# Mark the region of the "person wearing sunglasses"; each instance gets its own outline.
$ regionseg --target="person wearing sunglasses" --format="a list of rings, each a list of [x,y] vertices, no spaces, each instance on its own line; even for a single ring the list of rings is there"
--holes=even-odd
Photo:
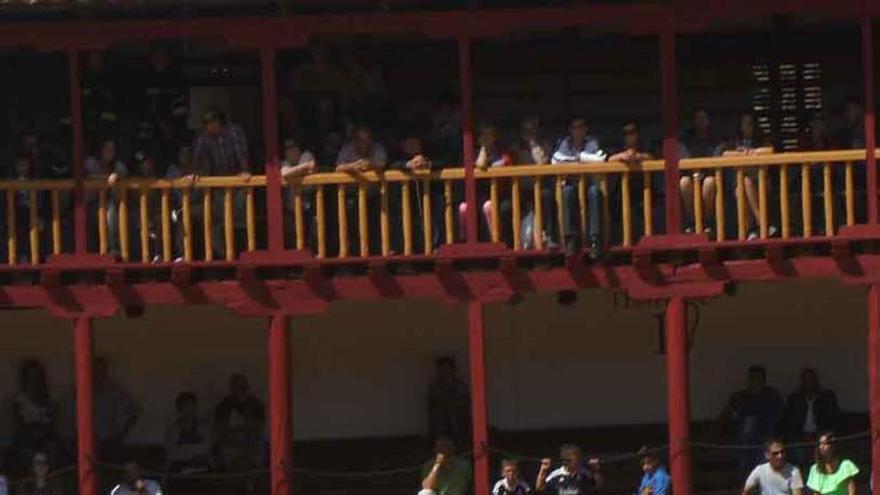
[[[786,461],[786,447],[783,441],[775,439],[766,442],[765,455],[766,463],[758,464],[747,478],[743,491],[743,495],[802,495],[804,484],[800,470]]]
[[[599,488],[602,483],[601,467],[598,459],[592,458],[584,466],[582,450],[577,445],[569,444],[563,446],[560,450],[561,467],[551,472],[551,462],[549,458],[543,460],[536,480],[535,491],[549,495],[586,495]]]

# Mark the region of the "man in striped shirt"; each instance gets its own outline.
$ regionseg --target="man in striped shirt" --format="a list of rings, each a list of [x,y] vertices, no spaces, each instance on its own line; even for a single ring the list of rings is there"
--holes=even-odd
[[[586,469],[582,464],[583,456],[581,449],[577,445],[570,444],[562,447],[560,451],[560,456],[562,463],[561,467],[549,473],[551,465],[551,459],[544,459],[537,477],[535,491],[548,495],[588,495],[601,485],[602,481],[600,466],[598,459],[589,459]]]
[[[502,478],[493,486],[492,495],[526,495],[530,493],[530,489],[528,485],[519,478],[519,470],[518,463],[514,460],[506,459],[502,461]]]

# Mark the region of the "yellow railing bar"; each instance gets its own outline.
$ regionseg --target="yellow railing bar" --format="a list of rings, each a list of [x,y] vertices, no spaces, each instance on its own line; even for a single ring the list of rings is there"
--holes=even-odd
[[[703,213],[702,180],[701,175],[695,174],[692,178],[692,196],[694,208],[694,220],[695,218],[694,227],[695,233],[702,233],[704,224]]]
[[[790,209],[788,179],[788,165],[781,165],[779,170],[780,176],[780,196],[781,228],[781,235],[783,239],[788,239],[790,236]]]
[[[254,188],[249,186],[246,190],[246,222],[247,246],[249,251],[256,251],[256,229]]]
[[[381,246],[381,251],[383,256],[389,256],[391,251],[390,240],[390,227],[389,204],[389,183],[383,180],[380,185],[380,224]]]
[[[367,193],[366,184],[362,183],[358,183],[358,224],[359,234],[360,256],[363,257],[369,256],[369,223]]]
[[[543,249],[543,209],[541,184],[540,180],[535,180],[533,187],[533,191],[534,211],[533,222],[534,248],[538,250]],[[560,225],[560,233],[565,226]]]
[[[622,186],[621,193],[622,205],[623,237],[622,241],[624,246],[630,246],[632,243],[631,207],[630,184],[630,176],[629,172],[624,172],[622,179]]]
[[[161,212],[163,256],[163,260],[169,263],[172,259],[171,219],[170,192],[164,189],[161,193]]]
[[[402,208],[402,223],[404,238],[404,255],[412,255],[412,245],[413,241],[412,236],[412,218],[410,198],[410,184],[408,181],[401,184]]]
[[[653,235],[653,228],[652,221],[653,217],[652,204],[652,189],[651,172],[643,172],[643,209],[644,235],[649,236]]]
[[[810,237],[812,234],[812,213],[811,209],[812,205],[811,190],[811,184],[810,169],[808,164],[803,164],[801,167],[801,180],[802,188],[801,192],[802,210],[803,232],[804,237]]]
[[[767,167],[763,166],[758,169],[759,205],[759,231],[761,239],[766,239],[769,231],[768,219],[767,196]]]
[[[8,260],[8,265],[15,265],[17,261],[17,233],[16,216],[15,191],[8,189],[6,191],[7,213],[7,238]]]
[[[497,179],[492,179],[490,182],[490,202],[491,208],[490,212],[491,222],[491,240],[496,243],[500,241],[500,233],[501,229],[500,220],[499,188]]]
[[[446,244],[453,244],[455,236],[454,223],[454,211],[453,184],[451,180],[444,180],[444,212],[445,234],[445,238]]]
[[[852,226],[855,225],[855,210],[854,201],[855,197],[854,188],[854,176],[853,163],[847,161],[845,171],[845,184],[846,192],[845,190],[846,202],[846,221],[848,226]]]
[[[324,187],[319,185],[316,192],[316,213],[318,252],[317,254],[319,258],[326,258],[326,227]]]
[[[214,221],[213,217],[212,190],[206,188],[203,192],[203,229],[204,259],[207,261],[213,261],[213,225]]]
[[[424,242],[424,253],[429,256],[433,251],[433,235],[432,214],[431,194],[430,193],[431,182],[425,178],[422,183],[423,187],[422,196],[423,232]]]
[[[119,189],[118,219],[120,251],[121,257],[123,261],[130,261],[129,231],[128,218],[128,191],[124,189]]]
[[[738,240],[746,240],[747,218],[745,192],[744,169],[741,168],[736,170],[736,196],[737,212],[738,234]]]
[[[53,253],[55,255],[61,254],[62,250],[62,237],[60,215],[60,192],[54,189],[51,193],[52,221]]]
[[[513,250],[518,251],[521,247],[521,215],[520,178],[513,178],[511,183],[512,215]]]
[[[37,191],[31,190],[28,197],[29,203],[29,236],[31,256],[31,263],[35,265],[40,263],[40,251],[39,246],[40,242],[39,223],[39,216],[37,196]]]
[[[101,189],[98,193],[99,204],[98,209],[98,219],[97,219],[99,234],[99,253],[104,256],[108,251],[108,240],[107,197],[107,189]]]
[[[192,261],[193,257],[192,219],[191,216],[191,195],[189,189],[184,189],[182,193],[183,238],[183,247],[184,251],[183,256],[186,262]]]
[[[716,241],[720,242],[723,241],[725,237],[725,213],[723,172],[720,168],[715,171],[716,190],[715,197]]]
[[[227,261],[232,261],[235,257],[234,215],[233,200],[234,202],[233,191],[232,187],[226,187],[224,191],[224,230],[225,252],[225,257]]]
[[[337,207],[338,221],[339,257],[344,258],[348,256],[348,222],[346,204],[346,193],[345,188],[341,186],[337,188]]]
[[[834,202],[833,193],[833,188],[831,166],[826,163],[823,167],[823,182],[825,225],[825,232],[826,236],[834,236],[834,211],[833,206]]]
[[[145,189],[141,189],[139,196],[140,237],[141,251],[141,261],[147,264],[150,260],[149,237],[149,223],[148,200],[148,191]]]

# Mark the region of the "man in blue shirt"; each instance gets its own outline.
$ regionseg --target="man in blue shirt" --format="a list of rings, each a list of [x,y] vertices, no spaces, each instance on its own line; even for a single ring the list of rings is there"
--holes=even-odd
[[[670,482],[670,478],[666,470],[660,465],[658,457],[645,449],[643,449],[644,453],[641,460],[641,464],[644,475],[638,490],[635,495],[667,495],[669,492]]]

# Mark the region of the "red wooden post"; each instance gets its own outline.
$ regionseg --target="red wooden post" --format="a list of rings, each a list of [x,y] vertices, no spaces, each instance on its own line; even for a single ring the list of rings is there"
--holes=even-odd
[[[681,219],[678,189],[679,178],[678,155],[678,95],[676,71],[675,33],[672,27],[668,25],[660,34],[661,92],[663,129],[664,129],[663,148],[663,158],[665,162],[665,200],[666,234],[678,234],[681,230]]]
[[[871,481],[875,487],[880,486],[880,288],[876,283],[869,286],[868,301],[868,376],[871,446]]]
[[[458,42],[462,112],[462,128],[463,156],[465,172],[465,190],[467,209],[466,226],[467,242],[473,243],[478,242],[478,222],[476,186],[474,175],[475,158],[474,153],[473,124],[474,120],[473,99],[473,80],[471,54],[471,39],[467,36],[460,36]]]
[[[872,18],[867,14],[862,20],[861,30],[863,66],[865,111],[864,116],[865,120],[864,124],[865,132],[867,179],[867,193],[868,222],[875,225],[878,221],[878,185],[877,172],[875,128],[873,52]]]
[[[84,155],[84,135],[82,109],[81,67],[79,50],[70,50],[68,54],[69,82],[70,114],[73,146],[72,153],[72,175],[75,180],[74,199],[74,230],[75,250],[76,254],[85,254],[87,250],[87,224],[84,189],[82,182],[84,175],[83,163]]]
[[[291,398],[290,387],[290,363],[289,316],[276,315],[271,317],[268,342],[269,368],[270,438],[270,463],[271,495],[291,495],[290,473],[292,454],[292,435],[290,402]]]
[[[74,345],[76,384],[77,438],[78,445],[77,452],[78,474],[78,494],[83,495],[97,495],[96,476],[94,466],[96,455],[94,427],[93,384],[93,334],[91,318],[86,317],[79,317],[74,320]]]
[[[481,302],[471,301],[468,308],[469,326],[469,347],[472,413],[473,467],[474,471],[475,495],[488,495],[490,482],[488,440],[488,433],[484,336],[484,308]]]
[[[268,246],[270,251],[278,252],[284,250],[284,238],[282,192],[279,161],[280,157],[277,116],[277,99],[275,57],[275,49],[271,47],[262,47],[260,51],[261,69],[263,132],[266,163],[267,196]]]
[[[692,490],[691,459],[689,446],[690,434],[689,376],[688,367],[688,343],[686,325],[687,319],[685,301],[681,296],[673,296],[668,302],[666,310],[667,387],[668,400],[669,455],[673,489],[677,495],[690,495]]]

